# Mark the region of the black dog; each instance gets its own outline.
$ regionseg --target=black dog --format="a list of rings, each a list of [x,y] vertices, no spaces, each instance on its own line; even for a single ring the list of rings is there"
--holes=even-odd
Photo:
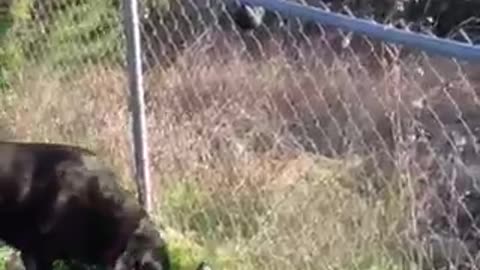
[[[80,147],[56,144],[34,143],[0,142],[0,239],[21,252],[21,258],[27,270],[50,270],[55,260],[73,261],[82,264],[97,265],[116,270],[167,270],[171,268],[166,244],[147,214],[138,203],[134,196],[121,188],[116,181],[115,175],[97,159],[95,153]]]

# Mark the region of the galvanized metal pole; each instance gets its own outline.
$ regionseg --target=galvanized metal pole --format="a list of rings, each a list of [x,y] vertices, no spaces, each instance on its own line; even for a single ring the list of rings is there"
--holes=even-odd
[[[124,25],[126,37],[127,53],[128,75],[130,93],[130,107],[132,119],[132,127],[134,154],[136,182],[138,188],[139,200],[145,209],[150,212],[152,209],[152,195],[150,174],[149,172],[150,162],[148,152],[148,136],[146,124],[145,107],[143,81],[142,63],[141,58],[141,47],[138,8],[138,0],[123,0],[124,14]]]

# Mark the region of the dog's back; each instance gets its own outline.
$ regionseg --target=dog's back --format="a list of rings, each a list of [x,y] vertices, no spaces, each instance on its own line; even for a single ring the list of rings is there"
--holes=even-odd
[[[117,182],[115,174],[98,160],[94,152],[80,147],[59,144],[0,142],[0,220],[0,239],[31,257],[40,265],[49,265],[51,261],[58,259],[72,259],[93,264],[114,265],[121,254],[135,242],[142,243],[142,248],[163,249],[164,243],[160,236],[155,233],[146,235],[143,231],[147,229],[139,225],[148,221],[148,215],[138,202],[133,194],[129,194]],[[169,269],[166,250],[158,260],[161,266],[153,269]],[[147,251],[145,258],[151,257]],[[137,254],[137,250],[129,253]],[[129,259],[121,259],[122,263]],[[152,224],[148,225],[154,229]]]
[[[51,204],[55,201],[59,191],[59,180],[56,174],[56,168],[63,162],[69,162],[77,164],[82,164],[86,157],[95,155],[92,151],[78,147],[58,144],[38,143],[0,142],[0,215],[2,222],[0,222],[0,237],[8,244],[20,249],[30,249],[39,236],[40,222],[44,222],[49,213]]]
[[[116,257],[125,248],[130,237],[142,219],[146,217],[146,213],[133,196],[125,192],[116,181],[115,175],[107,169],[86,169],[84,165],[68,165],[61,179],[61,187],[57,198],[62,200],[51,205],[51,215],[46,219],[51,225],[42,232],[46,241],[43,242],[44,250],[49,252],[44,256],[67,259],[72,258],[81,260],[86,263],[101,264],[110,259],[115,260],[109,256]]]

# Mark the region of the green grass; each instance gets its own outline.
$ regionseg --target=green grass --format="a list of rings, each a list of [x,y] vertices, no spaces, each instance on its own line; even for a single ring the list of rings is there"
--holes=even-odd
[[[4,17],[0,18],[0,89],[4,89],[7,85],[8,84],[6,74],[9,64],[9,60],[7,56],[8,54],[8,50],[9,48],[5,46],[5,38],[13,23],[11,19],[9,18],[2,18]]]
[[[187,179],[179,180],[167,190],[161,204],[160,212],[171,228],[176,228],[187,241],[174,242],[178,247],[173,250],[182,250],[192,242],[198,251],[187,250],[181,252],[180,261],[190,261],[190,254],[196,254],[196,261],[204,258],[219,269],[287,269],[294,266],[304,269],[350,269],[367,270],[382,269],[393,270],[402,269],[402,258],[387,247],[395,242],[396,226],[403,212],[401,195],[396,195],[396,203],[389,203],[382,199],[375,202],[376,206],[371,205],[346,186],[352,181],[344,169],[349,166],[332,165],[333,161],[323,160],[311,167],[301,178],[297,179],[297,184],[285,190],[264,193],[252,190],[236,193],[234,197],[229,193],[204,190],[200,184],[203,180],[193,181]],[[309,260],[304,258],[306,249],[318,254]]]
[[[167,189],[159,210],[161,219],[166,227],[166,236],[169,246],[174,270],[193,270],[202,261],[206,261],[216,269],[224,270],[285,269],[290,266],[300,266],[304,269],[401,270],[402,259],[387,248],[395,236],[395,222],[401,213],[401,208],[399,204],[390,205],[381,199],[374,207],[343,186],[351,181],[345,171],[338,171],[338,165],[332,165],[327,161],[317,163],[299,179],[295,187],[270,193],[255,194],[251,189],[249,193],[232,195],[220,192],[204,190],[199,182],[186,179],[178,181]],[[304,249],[313,251],[316,255],[309,260],[305,260]],[[4,251],[0,258],[3,263],[8,252]],[[66,269],[61,264],[56,269]],[[380,213],[388,213],[387,217]]]
[[[4,38],[4,37],[8,31],[12,24],[12,22],[8,20],[0,20],[0,40]]]

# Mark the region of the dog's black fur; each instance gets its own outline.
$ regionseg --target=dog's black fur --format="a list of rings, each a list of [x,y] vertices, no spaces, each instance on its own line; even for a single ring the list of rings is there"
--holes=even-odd
[[[166,244],[145,211],[138,203],[133,194],[129,194],[119,186],[113,173],[97,159],[95,153],[89,150],[74,146],[57,144],[35,143],[0,142],[0,239],[20,251],[22,260],[27,270],[47,270],[52,268],[52,264],[55,260],[74,261],[84,264],[97,265],[116,270],[169,270],[170,264]]]

